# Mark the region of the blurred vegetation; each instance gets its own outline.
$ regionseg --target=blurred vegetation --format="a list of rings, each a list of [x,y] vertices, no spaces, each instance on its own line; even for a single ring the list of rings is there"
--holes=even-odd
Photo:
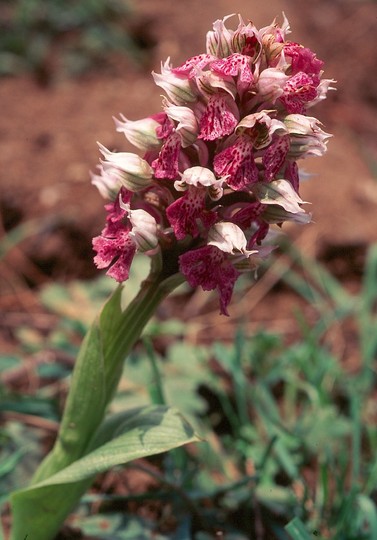
[[[146,37],[138,34],[135,16],[126,0],[86,0],[82,1],[70,0],[0,0],[0,75],[14,75],[27,71],[32,72],[39,82],[46,84],[59,75],[72,76],[80,74],[88,70],[105,64],[111,53],[125,54],[139,62],[143,59],[143,47],[147,45]]]
[[[107,539],[209,540],[216,536],[228,540],[246,540],[250,538],[289,540],[374,540],[377,536],[377,433],[375,395],[376,390],[377,324],[377,246],[373,246],[366,258],[363,281],[358,291],[350,293],[325,267],[290,247],[272,266],[283,282],[303,298],[317,316],[309,323],[301,310],[296,315],[301,334],[288,344],[283,335],[262,328],[254,335],[247,336],[240,325],[233,343],[216,342],[209,345],[195,345],[186,340],[192,323],[174,319],[162,320],[155,318],[148,326],[143,340],[126,362],[122,381],[112,408],[114,412],[150,404],[175,406],[189,419],[203,439],[201,443],[152,459],[121,466],[99,478],[94,489],[84,497],[70,523],[92,538]],[[1,499],[5,504],[10,490],[20,487],[43,455],[46,430],[54,431],[61,411],[61,393],[69,382],[69,374],[80,340],[99,304],[111,290],[111,280],[101,278],[91,283],[73,282],[67,286],[49,284],[41,293],[41,301],[57,319],[47,336],[25,327],[18,330],[19,341],[29,356],[28,380],[35,382],[35,387],[17,389],[15,374],[25,368],[24,355],[0,358],[3,380],[13,382],[1,386],[1,410],[5,419],[0,432],[2,446],[0,473],[2,480]],[[141,492],[123,491],[129,476],[138,473],[150,478],[153,489],[144,481]],[[130,285],[147,270],[142,257],[136,263]],[[350,346],[354,348],[352,367],[345,364],[340,351]],[[49,351],[49,361],[41,361],[43,351]],[[334,346],[334,332],[342,346]],[[80,304],[80,315],[71,307]],[[176,293],[187,295],[187,289]]]

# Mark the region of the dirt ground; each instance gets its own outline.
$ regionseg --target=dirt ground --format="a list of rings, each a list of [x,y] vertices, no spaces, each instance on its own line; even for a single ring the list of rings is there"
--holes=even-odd
[[[27,313],[31,318],[40,311],[36,292],[38,287],[50,280],[95,277],[97,272],[92,263],[91,238],[101,230],[104,220],[103,201],[89,180],[89,170],[95,170],[99,157],[96,141],[100,141],[108,148],[127,149],[125,139],[115,132],[112,118],[121,112],[131,119],[138,119],[158,111],[161,103],[160,91],[154,85],[150,72],[159,69],[160,61],[170,56],[174,66],[205,49],[205,32],[210,29],[214,20],[232,12],[240,13],[246,21],[249,17],[258,26],[265,26],[284,11],[292,26],[291,39],[312,48],[325,63],[325,77],[336,79],[338,91],[330,94],[327,103],[319,105],[315,112],[325,124],[325,130],[334,134],[326,157],[303,163],[306,172],[313,173],[313,178],[302,186],[302,198],[312,203],[313,224],[301,228],[291,227],[286,230],[301,247],[322,259],[331,258],[333,252],[342,251],[344,268],[354,263],[353,253],[356,248],[364,253],[368,245],[377,240],[377,79],[376,32],[377,4],[371,1],[341,0],[316,0],[310,3],[299,0],[272,0],[268,2],[196,0],[181,2],[170,0],[140,0],[134,4],[141,31],[147,32],[154,47],[150,49],[147,65],[142,68],[127,60],[113,59],[108,68],[75,80],[56,78],[48,87],[42,87],[30,76],[0,80],[1,115],[0,120],[0,207],[3,232],[8,233],[21,223],[28,224],[26,238],[8,252],[0,264],[0,347],[6,352],[14,346],[13,327],[18,316]],[[250,319],[275,317],[256,301]],[[283,318],[289,302],[281,301],[279,318]]]

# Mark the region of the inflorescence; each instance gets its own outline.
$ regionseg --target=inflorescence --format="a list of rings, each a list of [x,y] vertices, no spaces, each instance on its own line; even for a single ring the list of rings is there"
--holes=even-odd
[[[161,112],[141,120],[115,119],[116,127],[141,153],[113,152],[100,145],[102,156],[98,174],[91,177],[102,195],[111,201],[107,206],[107,221],[101,235],[93,239],[97,268],[108,268],[107,273],[119,282],[127,280],[134,255],[137,251],[169,262],[170,267],[183,274],[191,286],[219,292],[221,314],[226,314],[235,283],[241,272],[254,270],[274,248],[269,226],[289,221],[308,223],[312,217],[303,210],[299,190],[300,181],[297,160],[310,156],[324,155],[329,134],[324,132],[319,121],[306,113],[316,104],[324,99],[333,81],[321,78],[323,64],[310,49],[286,39],[290,25],[284,16],[282,27],[274,23],[259,30],[249,21],[246,25],[240,16],[237,30],[230,30],[225,26],[229,16],[215,22],[206,39],[206,52],[190,58],[181,66],[173,68],[168,59],[161,67],[161,73],[153,73],[155,83],[165,91]]]

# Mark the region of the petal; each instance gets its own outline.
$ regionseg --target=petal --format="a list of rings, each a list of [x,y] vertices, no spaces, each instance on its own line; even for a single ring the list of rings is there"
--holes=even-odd
[[[231,264],[224,253],[215,246],[205,246],[194,250],[189,251],[180,256],[179,260],[181,273],[185,276],[189,284],[193,287],[201,286],[203,290],[207,291],[217,289],[220,297],[220,314],[228,315],[227,307],[231,299],[234,285],[240,274]]]
[[[231,217],[232,221],[236,224],[243,230],[249,229],[252,225],[252,224],[258,220],[260,215],[263,212],[264,206],[258,201],[250,203],[243,203],[241,207],[233,213],[231,213]],[[234,205],[233,211],[234,209],[239,205]],[[232,210],[232,207],[229,208]]]
[[[266,205],[278,205],[284,208],[287,212],[294,213],[300,213],[302,210],[300,205],[306,203],[299,196],[290,183],[284,179],[279,179],[268,183],[264,182],[258,182],[253,187],[253,191],[260,202]]]
[[[198,222],[201,221],[205,229],[209,229],[216,220],[217,216],[215,212],[206,210],[205,204],[206,194],[206,190],[202,188],[189,187],[185,194],[173,203],[165,210],[170,223],[174,230],[175,235],[178,240],[185,238],[186,234],[194,237],[198,236],[200,232]]]
[[[109,169],[105,172],[102,165],[97,166],[101,174],[95,174],[90,172],[91,179],[91,183],[96,186],[102,197],[106,199],[115,200],[116,197],[122,184],[119,178],[118,170],[114,168],[115,169]]]
[[[222,252],[233,254],[240,253],[244,253],[247,245],[247,241],[244,233],[240,227],[233,223],[229,222],[218,222],[210,230],[208,236],[208,245],[212,245],[218,247]]]
[[[210,169],[204,167],[198,166],[187,168],[183,173],[180,181],[176,182],[176,184],[183,185],[191,185],[197,187],[210,187],[218,184],[222,179],[217,179],[214,174]]]
[[[246,133],[251,138],[254,149],[261,149],[267,146],[271,143],[274,133],[284,134],[288,132],[286,125],[281,121],[271,118],[268,113],[272,111],[264,110],[244,116],[237,126],[236,131],[237,134],[241,134]]]
[[[293,75],[301,71],[312,76],[315,75],[319,76],[323,66],[323,61],[319,60],[313,52],[309,49],[304,47],[297,43],[289,42],[284,45],[284,55],[291,59],[291,70]]]
[[[313,100],[317,97],[317,88],[319,80],[316,84],[312,77],[302,72],[299,72],[290,78],[285,84],[283,88],[283,94],[280,98],[280,100],[284,105],[289,113],[302,113],[307,103]]]
[[[148,162],[136,154],[127,152],[112,152],[102,145],[103,144],[98,143],[101,152],[105,159],[101,161],[103,172],[105,174],[117,175],[119,182],[129,190],[134,192],[142,190],[151,183],[153,171]]]
[[[157,229],[157,223],[154,217],[148,212],[142,209],[129,210],[129,217],[132,227],[130,234],[139,252],[144,252],[152,250],[156,248],[158,244]]]
[[[160,127],[160,123],[151,117],[149,117],[135,121],[131,121],[121,114],[121,121],[114,117],[113,116],[116,126],[116,131],[123,133],[129,142],[138,148],[144,151],[159,147],[161,143],[157,135],[156,129]]]
[[[211,70],[214,72],[224,76],[238,77],[237,87],[239,92],[242,92],[246,90],[253,84],[254,80],[250,65],[251,60],[250,57],[238,53],[234,53],[228,57],[216,61],[211,64]]]
[[[214,94],[209,100],[205,111],[200,120],[200,131],[199,138],[206,140],[215,140],[232,133],[237,125],[239,117],[238,109],[233,99],[218,94]]]
[[[127,280],[129,276],[130,267],[132,263],[136,250],[136,246],[130,239],[129,244],[123,248],[124,250],[117,260],[109,269],[106,274],[114,279],[118,282],[122,282]]]
[[[166,140],[164,143],[157,159],[152,162],[152,167],[154,170],[154,176],[159,179],[175,179],[178,175],[178,164],[181,145],[181,137],[174,131]]]
[[[177,122],[176,131],[181,137],[182,148],[192,145],[196,141],[199,129],[198,124],[193,111],[188,107],[172,105],[165,101],[164,104],[164,109],[170,119]]]
[[[273,104],[284,92],[284,87],[289,78],[280,69],[276,68],[267,68],[262,71],[259,77],[258,82],[258,92],[257,96],[260,101],[271,101]]]
[[[196,77],[196,82],[198,89],[199,93],[205,96],[210,97],[222,91],[222,94],[227,93],[231,98],[235,99],[237,95],[237,89],[236,84],[234,78],[230,76],[220,75],[214,72],[210,71],[205,71],[200,73],[200,76]],[[198,107],[198,104],[195,104],[195,107]]]
[[[278,172],[282,166],[289,150],[290,146],[290,139],[289,135],[285,135],[285,136],[277,138],[266,150],[263,156],[262,161],[265,168],[265,180],[268,181],[275,177]]]
[[[297,163],[294,161],[287,161],[284,176],[292,185],[294,189],[298,194],[299,191],[299,176]]]
[[[130,267],[136,250],[136,246],[129,234],[128,229],[119,229],[117,236],[113,238],[99,236],[93,239],[93,248],[98,254],[93,258],[97,268],[101,269],[110,266],[110,267],[106,274],[116,279],[117,282],[122,282],[128,279]]]
[[[173,72],[168,59],[165,63],[161,65],[161,74],[153,72],[152,73],[153,78],[156,85],[161,87],[166,93],[170,101],[176,105],[184,105],[189,102],[194,102],[198,100],[190,81],[186,77],[178,75]]]
[[[227,29],[225,25],[226,20],[234,15],[229,15],[220,20],[216,20],[213,24],[213,31],[207,32],[206,43],[206,49],[208,53],[220,58],[229,56],[233,51],[233,46],[232,41],[234,32]]]
[[[258,170],[254,160],[251,139],[245,136],[239,136],[234,144],[216,155],[214,161],[214,169],[216,174],[220,176],[230,175],[226,182],[232,189],[237,190],[243,189],[245,186],[258,180]]]
[[[113,202],[104,206],[107,212],[106,222],[106,226],[102,234],[106,236],[113,236],[117,234],[119,230],[122,226],[121,221],[126,215],[126,210],[121,207],[130,202],[132,196],[132,192],[123,187],[119,191],[118,195]],[[122,206],[121,206],[120,202],[122,202]]]
[[[172,69],[172,73],[179,75],[185,75],[189,77],[189,78],[193,78],[199,71],[205,69],[212,61],[216,59],[213,55],[204,53],[190,58],[180,66]]]

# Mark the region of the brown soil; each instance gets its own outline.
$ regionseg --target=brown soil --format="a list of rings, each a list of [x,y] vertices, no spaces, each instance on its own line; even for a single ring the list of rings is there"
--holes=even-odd
[[[104,218],[103,201],[89,180],[89,169],[94,170],[98,161],[97,139],[109,148],[127,149],[125,139],[115,132],[112,118],[121,112],[131,119],[138,119],[158,111],[161,103],[160,93],[153,83],[150,70],[159,70],[159,63],[169,55],[176,66],[188,56],[204,51],[205,34],[215,20],[230,12],[229,2],[191,0],[189,10],[184,2],[140,0],[137,6],[140,31],[148,32],[149,43],[155,43],[143,68],[123,58],[112,58],[108,67],[75,80],[55,77],[50,85],[42,87],[30,76],[2,79],[0,87],[2,114],[0,128],[0,176],[1,180],[0,207],[3,232],[9,233],[18,225],[25,223],[25,239],[7,252],[0,266],[1,347],[5,352],[15,345],[13,325],[26,312],[31,320],[41,310],[35,290],[47,281],[94,277],[98,274],[92,262],[91,238],[101,230]],[[312,203],[314,223],[304,227],[286,227],[287,234],[313,256],[338,261],[340,248],[344,280],[352,274],[353,252],[358,249],[363,255],[368,245],[377,240],[377,183],[375,178],[377,155],[377,80],[371,76],[377,69],[373,26],[376,22],[377,6],[374,2],[334,1],[319,0],[310,3],[297,0],[275,0],[250,6],[249,2],[239,0],[232,3],[231,11],[241,13],[244,19],[252,18],[257,26],[264,26],[284,10],[291,23],[292,39],[313,48],[325,62],[325,76],[336,79],[338,88],[316,111],[329,131],[335,134],[325,158],[308,160],[303,166],[314,177],[302,186],[302,197]],[[268,282],[251,292],[253,300],[245,313],[251,326],[266,320],[278,328],[281,321],[291,317],[291,300],[281,301],[278,317],[261,301],[272,287]],[[225,322],[214,315],[205,317],[204,327],[221,325],[228,338],[232,335],[231,321]],[[195,316],[196,299],[186,311],[188,317]],[[361,275],[363,256],[356,262]],[[233,315],[242,316],[237,305]]]

